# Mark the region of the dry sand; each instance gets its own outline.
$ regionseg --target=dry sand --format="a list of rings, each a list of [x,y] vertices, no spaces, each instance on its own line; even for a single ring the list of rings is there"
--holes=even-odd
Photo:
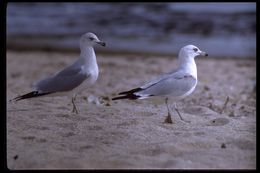
[[[190,123],[182,122],[174,111],[173,124],[167,124],[163,122],[167,112],[164,103],[161,99],[132,101],[111,101],[111,98],[121,91],[131,89],[160,74],[176,68],[177,59],[172,57],[147,57],[143,55],[101,55],[97,53],[100,70],[100,75],[96,84],[78,96],[76,102],[79,111],[78,115],[71,113],[72,105],[68,97],[45,97],[13,103],[7,103],[7,156],[8,168],[13,169],[94,169],[119,168],[124,169],[147,168],[171,168],[178,169],[185,168],[190,169],[195,168],[256,169],[256,100],[255,96],[256,64],[255,59],[217,59],[200,57],[196,58],[199,82],[193,94],[178,103],[179,109],[184,119],[191,121]],[[7,100],[21,94],[31,91],[31,84],[39,79],[54,73],[77,58],[78,54],[53,52],[21,52],[7,51]],[[99,97],[101,104],[96,104],[87,100],[94,97]],[[229,98],[225,107],[227,97]]]

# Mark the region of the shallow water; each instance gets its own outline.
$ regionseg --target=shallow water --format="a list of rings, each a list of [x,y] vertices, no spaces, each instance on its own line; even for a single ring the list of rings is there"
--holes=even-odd
[[[90,31],[94,32],[103,40],[107,42],[107,47],[103,51],[149,52],[163,54],[177,54],[179,49],[183,46],[189,44],[193,44],[208,52],[213,57],[256,57],[256,3],[9,3],[7,9],[7,40],[8,48],[30,47],[28,48],[70,49],[77,50],[79,37],[84,33]]]

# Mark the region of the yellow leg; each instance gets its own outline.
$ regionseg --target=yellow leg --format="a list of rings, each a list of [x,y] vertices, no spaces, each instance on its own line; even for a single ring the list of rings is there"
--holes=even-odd
[[[74,102],[76,98],[76,95],[72,97],[72,100],[73,108],[72,112],[78,114],[78,111]]]
[[[167,123],[171,123],[172,125],[173,122],[171,116],[170,110],[168,104],[168,98],[166,98],[165,101],[167,107],[168,113],[168,114],[164,122]]]
[[[177,108],[176,103],[174,104],[174,108],[177,113],[182,121],[189,123],[190,123],[190,121],[184,120],[181,115]]]

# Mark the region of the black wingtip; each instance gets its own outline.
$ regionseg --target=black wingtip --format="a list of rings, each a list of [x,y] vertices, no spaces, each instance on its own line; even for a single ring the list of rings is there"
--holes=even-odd
[[[128,91],[126,91],[119,93],[119,95],[123,95],[132,94],[136,92],[142,91],[144,89],[140,88],[136,88]]]
[[[141,88],[137,88],[127,91],[122,92],[117,95],[124,95],[122,96],[117,97],[111,99],[113,100],[117,100],[124,99],[135,100],[141,97],[141,96],[136,95],[135,93],[144,90]]]
[[[19,96],[14,98],[9,100],[9,102],[16,102],[20,100],[22,100],[22,96]]]
[[[112,98],[112,100],[119,100],[124,99],[135,100],[141,97],[133,94],[129,95],[131,94],[123,96]]]
[[[9,100],[9,102],[15,101],[16,102],[20,100],[26,99],[30,98],[37,97],[45,95],[50,94],[50,92],[46,93],[40,93],[37,91],[32,91],[32,92],[25,94],[21,96],[16,97],[13,99]]]

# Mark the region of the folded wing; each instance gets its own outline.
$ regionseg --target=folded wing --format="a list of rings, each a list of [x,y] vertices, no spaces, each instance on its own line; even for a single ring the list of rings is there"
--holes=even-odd
[[[113,100],[124,99],[141,99],[150,97],[155,96],[159,96],[170,95],[174,97],[178,97],[183,95],[188,92],[193,88],[195,87],[197,83],[197,79],[191,75],[187,73],[180,72],[176,72],[174,73],[170,73],[162,75],[157,78],[138,88],[137,88],[127,91],[119,93],[119,95],[123,95],[115,98],[113,98]]]

